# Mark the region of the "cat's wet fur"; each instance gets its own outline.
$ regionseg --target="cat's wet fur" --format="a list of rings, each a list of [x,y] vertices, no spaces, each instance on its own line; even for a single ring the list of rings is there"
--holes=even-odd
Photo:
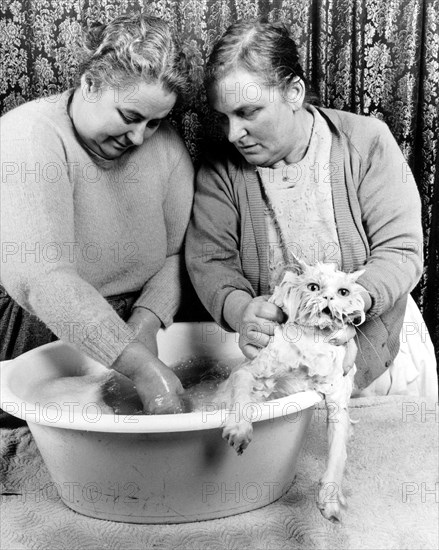
[[[317,504],[324,517],[334,522],[341,521],[341,507],[345,502],[341,487],[346,457],[346,450],[350,424],[348,406],[353,387],[356,368],[354,363],[357,349],[353,338],[341,346],[330,343],[331,335],[349,325],[358,325],[365,321],[364,301],[360,293],[363,288],[355,282],[363,271],[347,274],[337,269],[335,264],[317,263],[313,267],[299,261],[294,269],[285,271],[281,282],[276,287],[270,300],[281,308],[287,316],[287,321],[277,328],[268,345],[260,351],[257,357],[234,368],[229,378],[219,388],[215,400],[234,413],[226,417],[223,430],[223,438],[241,455],[251,441],[253,433],[252,422],[245,405],[282,397],[306,390],[315,390],[323,395],[331,418],[328,424],[329,455],[327,468],[320,481]],[[329,487],[338,489],[330,491],[331,499],[327,497]],[[247,411],[245,415],[238,412]]]

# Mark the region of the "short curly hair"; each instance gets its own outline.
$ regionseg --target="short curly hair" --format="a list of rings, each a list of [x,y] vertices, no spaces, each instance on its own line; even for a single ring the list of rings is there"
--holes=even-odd
[[[179,94],[185,94],[187,85],[187,67],[184,56],[167,23],[159,18],[141,13],[120,15],[106,24],[92,24],[84,34],[82,46],[82,61],[79,68],[80,77],[84,76],[99,86],[104,84],[114,87],[120,87],[135,83],[140,80],[148,83],[159,82],[169,91]]]

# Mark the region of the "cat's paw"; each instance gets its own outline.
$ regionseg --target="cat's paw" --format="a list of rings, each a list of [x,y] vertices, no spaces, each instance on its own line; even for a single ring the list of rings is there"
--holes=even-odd
[[[341,509],[347,505],[346,500],[340,488],[334,483],[325,483],[320,480],[318,487],[318,492],[317,505],[321,513],[325,518],[333,523],[340,523],[342,518]]]
[[[251,423],[246,421],[242,421],[238,423],[230,423],[225,426],[223,430],[222,437],[227,441],[230,446],[234,448],[238,455],[242,454],[243,452],[248,446],[252,439],[253,429]]]

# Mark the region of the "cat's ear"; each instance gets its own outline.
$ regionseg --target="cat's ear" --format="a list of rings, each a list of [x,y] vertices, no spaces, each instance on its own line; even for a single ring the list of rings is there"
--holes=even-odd
[[[304,273],[308,268],[309,267],[304,261],[300,259],[296,256],[294,256],[289,263],[285,266],[285,270],[287,271],[291,271],[298,275],[300,275]]]
[[[362,269],[349,274],[348,274],[350,279],[352,282],[356,282],[359,277],[365,273],[365,271],[366,270]]]
[[[285,271],[281,280],[280,283],[281,286],[285,284],[291,283],[295,282],[297,278],[297,274],[295,272],[291,271]]]
[[[283,308],[285,301],[285,297],[289,290],[293,286],[297,279],[298,275],[292,271],[289,270],[284,272],[281,280],[275,287],[273,294],[270,300],[272,302],[279,307]]]

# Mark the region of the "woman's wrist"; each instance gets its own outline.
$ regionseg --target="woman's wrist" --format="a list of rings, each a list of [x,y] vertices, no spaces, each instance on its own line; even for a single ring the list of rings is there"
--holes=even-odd
[[[139,332],[145,331],[152,332],[156,334],[161,326],[161,321],[157,315],[152,311],[143,307],[137,306],[134,307],[130,316],[127,323],[130,327]]]
[[[241,290],[233,290],[226,298],[223,308],[223,318],[232,330],[239,333],[244,313],[248,305],[253,299],[249,293]]]
[[[129,343],[114,362],[111,367],[113,369],[133,380],[133,381],[140,376],[144,376],[145,372],[145,366],[151,361],[155,359],[155,357],[151,351],[144,345],[141,342],[135,341]]]
[[[157,315],[150,310],[142,307],[135,307],[127,323],[134,332],[136,341],[140,342],[145,346],[157,357],[158,353],[157,344],[157,334],[161,326],[161,321],[157,316]]]

